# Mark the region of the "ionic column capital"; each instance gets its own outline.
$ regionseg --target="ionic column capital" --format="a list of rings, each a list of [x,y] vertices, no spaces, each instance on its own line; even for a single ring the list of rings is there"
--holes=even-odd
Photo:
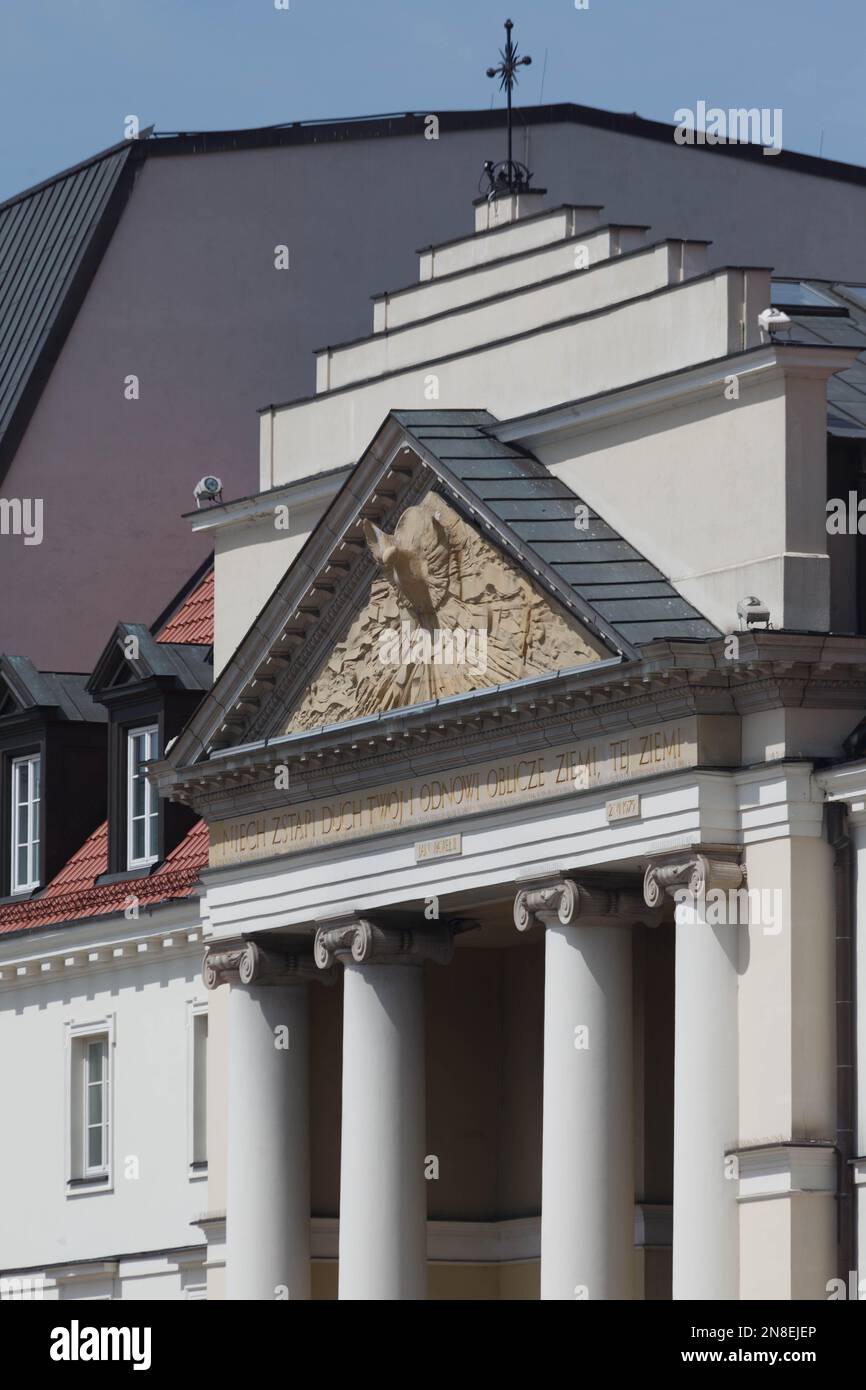
[[[314,980],[323,983],[332,983],[335,976],[334,972],[320,968],[313,954],[302,951],[286,953],[263,947],[251,940],[242,945],[221,949],[206,948],[204,956],[202,974],[206,987],[211,990],[224,983],[246,986],[255,985],[285,985],[302,984]]]
[[[451,924],[441,923],[437,928],[383,928],[366,919],[354,915],[322,923],[317,930],[314,943],[314,959],[320,970],[332,968],[336,962],[357,964],[383,962],[414,965],[429,959],[441,964],[449,963],[453,954],[453,930]]]
[[[644,898],[649,907],[658,908],[662,906],[665,893],[675,896],[678,890],[685,888],[690,897],[700,900],[713,890],[725,891],[738,889],[745,880],[745,866],[739,862],[739,851],[733,848],[730,856],[687,851],[681,854],[660,856],[649,863],[644,877]]]
[[[533,925],[555,926],[600,925],[619,926],[639,924],[656,925],[659,914],[649,908],[641,893],[627,889],[607,889],[587,886],[569,878],[526,886],[518,891],[514,905],[514,922],[519,931],[528,931]]]

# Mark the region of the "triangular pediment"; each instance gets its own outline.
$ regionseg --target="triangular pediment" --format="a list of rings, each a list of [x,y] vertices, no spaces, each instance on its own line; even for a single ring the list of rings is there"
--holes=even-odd
[[[498,439],[496,420],[483,410],[392,412],[328,508],[167,757],[167,777],[223,751],[248,748],[410,708],[423,710],[435,703],[602,661],[634,659],[638,643],[663,635],[710,637],[716,631],[645,558],[524,448]]]
[[[292,733],[390,711],[599,660],[611,654],[586,628],[558,608],[516,561],[510,560],[437,491],[431,491],[417,504],[406,509],[390,534],[367,521],[364,534],[375,565],[373,576],[358,597],[346,631],[333,646],[285,719],[281,732]]]

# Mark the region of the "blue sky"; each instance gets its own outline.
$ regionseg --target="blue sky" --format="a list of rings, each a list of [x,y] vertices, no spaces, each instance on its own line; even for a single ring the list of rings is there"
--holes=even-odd
[[[499,85],[485,78],[485,68],[496,61],[506,17],[514,18],[518,42],[535,60],[522,76],[518,99],[533,104],[544,101],[572,101],[672,122],[675,109],[704,102],[723,107],[781,107],[785,148],[817,154],[822,142],[824,156],[866,166],[866,105],[861,66],[866,55],[866,0],[589,0],[588,10],[577,10],[574,0],[289,0],[289,10],[276,10],[274,0],[0,0],[0,200],[119,140],[129,113],[162,131],[228,128],[402,110],[430,111],[488,106]]]

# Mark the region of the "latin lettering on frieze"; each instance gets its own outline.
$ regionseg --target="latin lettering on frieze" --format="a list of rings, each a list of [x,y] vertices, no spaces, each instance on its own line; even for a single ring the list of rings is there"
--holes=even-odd
[[[690,716],[673,723],[641,728],[615,737],[596,737],[525,758],[490,761],[435,775],[425,775],[346,796],[311,800],[253,815],[216,822],[211,826],[211,864],[217,866],[294,853],[349,839],[380,834],[537,801],[560,798],[696,766],[699,758],[698,716]]]

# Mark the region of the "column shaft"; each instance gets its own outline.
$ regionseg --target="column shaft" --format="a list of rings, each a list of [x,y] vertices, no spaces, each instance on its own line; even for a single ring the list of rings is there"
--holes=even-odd
[[[738,928],[736,924],[707,925],[703,907],[676,906],[674,1114],[673,1285],[675,1300],[737,1300],[739,1271],[737,1185],[734,1173],[726,1170],[725,1149],[736,1142],[738,1130],[737,1095],[738,1040],[737,1025],[737,962]]]
[[[341,1179],[339,1251],[339,1298],[361,1300],[409,1300],[426,1298],[426,1193],[423,1167],[425,1148],[425,1095],[423,966],[382,962],[362,964],[346,960],[344,979]]]
[[[544,1091],[542,1182],[541,1299],[629,1299],[633,1297],[634,1260],[634,1176],[631,927],[548,925],[545,936]]]
[[[246,1300],[309,1299],[310,1291],[309,1054],[307,985],[232,985],[229,1002],[228,1135],[226,1297]]]
[[[866,1154],[866,825],[862,818],[862,809],[855,815],[848,816],[855,853],[855,901],[854,905],[855,961],[854,998],[856,1002],[855,1064],[857,1093],[855,1102],[856,1124],[855,1150],[858,1157]],[[866,1297],[866,1181],[859,1181],[855,1187],[855,1199],[857,1206],[857,1284],[861,1298]],[[865,1167],[861,1162],[858,1166],[858,1172]]]

